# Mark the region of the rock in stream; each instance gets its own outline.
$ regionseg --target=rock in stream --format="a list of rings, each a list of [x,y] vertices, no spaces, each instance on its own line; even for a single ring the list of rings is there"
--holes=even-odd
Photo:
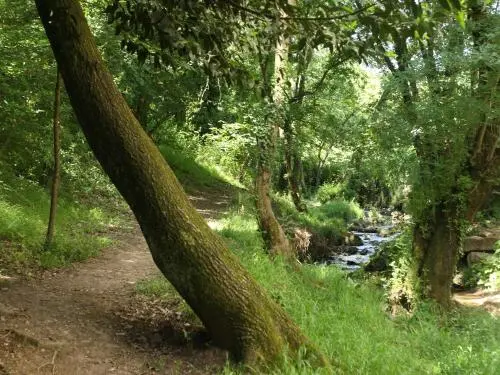
[[[345,270],[353,271],[358,269],[369,261],[371,256],[375,254],[381,244],[392,240],[400,234],[396,233],[389,235],[380,235],[383,234],[389,233],[393,226],[391,225],[378,226],[376,231],[353,231],[353,233],[361,238],[364,244],[355,247],[356,251],[343,252],[339,254],[332,255],[326,262],[328,264],[334,264]]]

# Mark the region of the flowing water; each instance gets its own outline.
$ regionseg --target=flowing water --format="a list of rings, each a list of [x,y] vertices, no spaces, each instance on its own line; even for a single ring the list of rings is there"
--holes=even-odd
[[[383,225],[376,227],[376,231],[372,232],[367,232],[353,231],[354,234],[360,237],[363,242],[361,246],[356,246],[356,251],[352,254],[342,253],[333,255],[327,260],[327,264],[334,264],[345,270],[352,271],[357,270],[369,261],[370,257],[376,253],[380,246],[384,243],[392,240],[400,234],[396,233],[389,235],[382,235],[379,233],[388,233],[393,227],[392,223],[391,225]]]

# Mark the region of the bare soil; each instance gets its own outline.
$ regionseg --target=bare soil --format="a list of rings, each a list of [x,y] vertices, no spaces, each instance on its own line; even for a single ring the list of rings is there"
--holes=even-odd
[[[478,289],[478,290],[458,292],[453,294],[453,300],[461,305],[471,307],[483,308],[492,314],[500,317],[500,292],[489,292],[484,290]]]
[[[219,372],[227,357],[225,352],[212,346],[202,328],[193,324],[191,319],[176,309],[176,304],[151,300],[135,293],[135,283],[158,273],[139,228],[135,221],[131,228],[116,230],[108,235],[116,240],[115,245],[102,251],[101,255],[65,269],[45,272],[29,280],[4,276],[0,277],[0,375],[65,374],[85,375],[114,374],[207,374]],[[227,209],[231,195],[218,192],[192,196],[191,200],[208,221],[213,221]]]

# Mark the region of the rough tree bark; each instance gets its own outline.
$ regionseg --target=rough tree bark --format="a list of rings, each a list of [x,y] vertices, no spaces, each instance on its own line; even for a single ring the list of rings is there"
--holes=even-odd
[[[259,154],[255,184],[256,194],[256,204],[259,227],[267,247],[271,254],[276,255],[281,255],[287,258],[293,258],[295,255],[293,249],[273,211],[271,197],[272,163],[275,153],[276,143],[283,114],[285,82],[285,72],[288,48],[288,42],[284,36],[280,34],[277,38],[274,54],[274,72],[273,76],[274,84],[268,99],[272,102],[275,109],[274,114],[270,116],[268,127],[265,132],[265,136],[259,140]],[[263,69],[263,80],[267,79],[266,69]]]
[[[269,362],[275,360],[287,347],[293,355],[301,345],[308,347],[313,356],[326,363],[323,357],[304,336],[279,305],[272,300],[243,268],[237,259],[190,204],[180,184],[156,147],[141,127],[117,89],[109,72],[103,63],[78,1],[74,0],[35,0],[38,10],[62,74],[68,94],[83,131],[95,155],[136,216],[156,264],[201,320],[217,344],[230,351],[234,359],[248,363]]]
[[[49,249],[53,241],[55,230],[55,223],[60,181],[60,157],[61,139],[60,132],[61,134],[60,121],[60,103],[62,78],[58,67],[57,70],[56,82],[54,95],[53,118],[53,147],[54,169],[51,190],[51,198],[49,218],[44,248]]]
[[[299,157],[295,145],[295,139],[294,128],[291,119],[287,116],[284,121],[283,127],[284,137],[284,153],[288,184],[293,203],[299,212],[307,212],[307,205],[303,202],[300,190],[300,170],[301,166]],[[298,76],[294,94],[293,97],[298,99],[293,103],[289,103],[290,107],[294,105],[299,106],[301,105],[305,94],[305,82],[306,78],[304,73],[309,63],[307,57],[303,57],[299,63]]]
[[[298,212],[307,212],[307,205],[303,202],[300,191],[300,161],[294,146],[294,137],[292,128],[289,120],[285,119],[284,129],[285,142],[284,151],[287,179],[291,197]]]
[[[451,306],[451,287],[461,244],[461,222],[474,220],[475,215],[486,203],[493,189],[493,181],[500,176],[500,158],[497,147],[499,140],[499,119],[485,117],[471,132],[468,154],[463,166],[456,171],[454,182],[440,201],[433,202],[423,209],[423,213],[416,220],[413,233],[413,250],[424,296],[432,298],[441,306],[447,308]],[[408,50],[405,39],[394,33],[397,67],[388,56],[384,57],[388,67],[394,75],[398,75],[403,102],[410,122],[417,123],[419,119],[414,106],[415,102],[418,98],[418,92],[415,80],[404,76],[408,69]],[[424,59],[426,78],[430,94],[434,96],[449,96],[454,91],[442,89],[444,84],[439,76],[433,49],[433,40],[431,38],[425,45],[421,41],[419,45]],[[487,103],[494,114],[492,94],[498,91],[498,74],[483,67],[472,74],[474,81],[471,100],[479,99]],[[488,28],[484,22],[488,14],[484,4],[481,0],[472,0],[468,2],[469,10],[469,21],[472,21],[472,35],[475,49],[480,50],[485,44],[493,42],[486,39]],[[421,168],[432,171],[436,156],[427,151],[426,144],[434,142],[425,138],[425,134],[420,138],[416,138],[414,144]],[[471,178],[473,188],[465,189],[459,185],[462,177]],[[461,201],[457,201],[456,196],[461,196]],[[382,43],[380,49],[385,52]],[[446,74],[453,74],[448,70]]]
[[[441,202],[433,202],[431,206],[425,208],[414,226],[412,246],[417,269],[417,274],[421,282],[423,295],[434,300],[440,305],[446,308],[451,304],[451,288],[460,246],[460,233],[457,227],[450,224],[456,221],[458,213],[457,208],[452,203],[443,201]],[[395,36],[398,41],[396,46],[397,66],[393,65],[390,59],[386,58],[386,62],[388,67],[394,75],[402,74],[399,82],[403,103],[410,122],[418,123],[418,116],[414,108],[414,103],[417,98],[417,91],[412,89],[417,83],[403,75],[408,71],[407,49],[406,42],[403,38]],[[434,157],[426,152],[424,139],[416,138],[414,143],[420,166],[425,169],[427,165],[431,165],[435,161],[427,159]],[[437,76],[430,76],[431,70],[429,58],[424,55],[427,71],[427,81],[432,93],[436,94],[432,89],[436,83]]]
[[[455,184],[451,186],[447,200],[436,202],[425,210],[421,220],[416,223],[413,235],[413,247],[418,266],[418,274],[422,281],[424,295],[433,299],[441,306],[448,309],[451,305],[451,287],[461,244],[461,222],[466,221],[473,221],[477,212],[483,208],[491,195],[494,185],[500,174],[500,156],[498,150],[500,135],[498,117],[490,117],[486,112],[478,125],[471,132],[468,155],[461,169],[456,172]],[[484,66],[479,68],[475,75],[480,78],[476,81],[477,87],[472,89],[472,100],[484,101],[494,114],[495,97],[498,93],[499,82],[498,73]],[[488,30],[485,22],[487,11],[482,1],[470,1],[469,18],[472,22],[472,34],[475,48],[479,49],[487,43],[493,43],[486,37]],[[427,79],[431,95],[450,95],[446,90],[441,92],[437,89],[441,86],[432,54],[432,43],[426,53]],[[433,160],[426,160],[425,143],[422,150],[417,150],[421,163],[433,163]],[[465,189],[458,184],[463,176],[471,180],[473,186]],[[462,202],[455,200],[453,196],[461,196]]]
[[[448,308],[451,302],[451,287],[459,252],[460,244],[460,233],[459,228],[452,224],[457,217],[457,210],[443,202],[434,208],[433,212],[428,211],[424,222],[420,222],[416,223],[413,231],[413,250],[417,265],[417,274],[422,282],[423,292],[425,296],[431,298],[437,302],[443,307]]]

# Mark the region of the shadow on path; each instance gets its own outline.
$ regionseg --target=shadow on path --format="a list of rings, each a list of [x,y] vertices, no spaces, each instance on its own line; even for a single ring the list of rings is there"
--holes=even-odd
[[[132,230],[108,234],[116,239],[116,245],[103,251],[99,256],[62,270],[44,272],[41,277],[29,281],[4,278],[0,282],[0,375],[65,374],[184,374],[207,374],[219,372],[226,359],[225,352],[209,345],[208,339],[201,326],[195,326],[173,307],[138,296],[135,292],[135,282],[158,273],[139,228],[136,223]],[[190,200],[207,220],[213,220],[219,217],[229,208],[231,194],[210,192],[191,195]]]

